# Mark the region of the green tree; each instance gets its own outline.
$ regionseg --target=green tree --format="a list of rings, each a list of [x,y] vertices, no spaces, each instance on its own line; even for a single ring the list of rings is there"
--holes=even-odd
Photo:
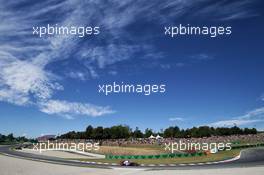
[[[134,138],[143,138],[143,132],[142,134],[141,130],[137,129],[139,128],[137,126],[136,128],[132,135],[133,135]]]
[[[85,134],[85,138],[87,139],[91,139],[92,137],[93,132],[93,128],[90,124],[86,129]]]
[[[103,139],[103,131],[104,131],[103,127],[99,126],[99,127],[93,129],[92,137],[95,139],[99,139],[97,140]]]
[[[146,130],[145,128],[145,135],[144,133],[145,138],[147,138],[154,134],[152,130],[152,129],[147,128]]]

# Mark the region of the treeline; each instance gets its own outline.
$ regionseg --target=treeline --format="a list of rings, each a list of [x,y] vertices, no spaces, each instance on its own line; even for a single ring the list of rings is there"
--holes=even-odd
[[[153,135],[159,135],[166,138],[184,138],[195,137],[197,138],[202,137],[219,136],[240,135],[253,134],[257,134],[257,130],[254,128],[250,128],[252,129],[246,128],[242,129],[236,126],[230,128],[224,127],[219,127],[217,128],[205,126],[195,127],[188,129],[181,129],[177,126],[167,128],[163,131],[162,129],[160,132],[155,132],[151,129],[148,128],[143,132],[137,128],[133,131],[129,126],[119,125],[105,128],[101,126],[93,128],[90,124],[86,129],[86,130],[82,132],[78,132],[72,131],[57,137],[63,139],[95,139],[99,140],[104,139],[119,139],[126,138],[124,139],[133,138],[147,138]]]
[[[180,130],[180,128],[176,126],[174,127],[170,127],[164,130],[164,137],[173,137],[180,138],[185,137],[183,138],[190,137],[195,137],[197,138],[201,137],[220,136],[239,135],[253,134],[257,134],[257,130],[254,128],[250,128],[252,129],[246,128],[242,129],[236,126],[230,128],[226,127],[217,127],[219,128],[210,127],[206,126],[194,127],[193,128],[184,130],[185,129]]]
[[[24,137],[14,137],[12,133],[11,134],[5,135],[0,134],[0,144],[7,144],[14,143],[23,142],[27,142],[30,140]]]

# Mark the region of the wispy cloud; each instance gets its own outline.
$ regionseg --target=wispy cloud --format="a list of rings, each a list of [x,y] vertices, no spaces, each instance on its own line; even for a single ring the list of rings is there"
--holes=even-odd
[[[105,107],[84,103],[74,103],[65,101],[61,101],[52,99],[55,92],[65,88],[58,83],[59,79],[57,75],[46,67],[57,60],[67,59],[76,46],[76,39],[70,36],[43,38],[34,38],[31,34],[32,30],[32,26],[41,25],[48,22],[47,19],[52,23],[59,23],[66,26],[80,23],[82,19],[81,15],[83,10],[79,3],[71,1],[67,1],[56,4],[51,1],[48,1],[26,6],[22,4],[27,1],[19,2],[4,2],[0,1],[2,5],[0,15],[1,20],[0,25],[1,36],[0,45],[0,100],[19,105],[30,105],[37,106],[43,112],[50,114],[57,114],[69,117],[77,115],[99,116],[113,112],[109,107]],[[55,20],[47,17],[56,13],[62,17]],[[79,73],[71,74],[71,75],[84,79],[84,76]],[[74,5],[75,9],[71,7]]]
[[[264,101],[264,94],[262,94],[259,99],[262,101]]]
[[[114,111],[109,107],[104,107],[98,106],[91,104],[84,103],[71,102],[56,100],[49,100],[43,103],[39,103],[40,110],[45,113],[50,114],[62,115],[63,116],[70,119],[75,115],[85,115],[95,117],[101,116],[102,115],[114,113],[116,111]]]
[[[210,126],[219,127],[226,127],[237,126],[241,126],[250,124],[262,121],[264,120],[255,120],[239,119],[232,119],[230,120],[224,120],[216,122],[209,124]]]
[[[184,121],[184,118],[178,117],[173,117],[168,119],[170,120],[168,121]]]
[[[117,62],[123,61],[128,59],[138,51],[139,51],[139,46],[128,45],[110,44],[109,45],[103,46],[97,46],[89,48],[85,48],[82,50],[80,50],[81,61],[83,61],[87,67],[88,68],[90,69],[91,65],[95,63],[101,69],[105,68],[105,66],[113,64]]]
[[[64,88],[57,83],[53,81],[54,76],[49,72],[44,70],[39,66],[27,61],[21,60],[14,58],[6,57],[2,57],[0,64],[0,86],[1,88],[0,99],[6,100],[10,102],[14,102],[17,104],[26,104],[30,102],[29,97],[32,93],[35,98],[42,99],[46,99],[51,97],[54,90],[61,90]]]
[[[259,122],[264,122],[264,107],[262,107],[248,112],[245,114],[241,116],[235,117],[228,120],[223,120],[219,121],[209,124],[211,126],[220,127],[224,127],[222,126],[228,127],[236,125],[241,126],[249,124],[251,124]]]
[[[259,0],[244,0],[240,1],[218,1],[214,3],[207,3],[198,10],[197,11],[196,15],[202,18],[205,18],[208,14],[212,14],[210,16],[210,20],[215,20],[228,21],[232,20],[249,18],[260,15],[259,14],[259,13],[253,10],[252,11],[252,6],[256,4]],[[215,10],[217,9],[222,9],[220,10]]]
[[[187,63],[179,62],[177,63],[172,63],[168,64],[168,63],[163,64],[159,64],[159,66],[163,69],[167,70],[168,69],[174,68],[178,68],[186,66]]]
[[[77,72],[71,72],[67,73],[67,77],[68,75],[69,77],[74,79],[78,79],[82,81],[88,80],[87,79],[87,74],[83,72],[79,71],[75,71]]]
[[[245,0],[239,1],[241,3],[217,3],[213,6],[208,0],[192,1],[173,0],[155,1],[136,1],[131,0],[95,1],[90,0],[86,1],[77,0],[55,1],[51,0],[36,2],[31,0],[17,1],[12,1],[0,0],[0,93],[0,100],[18,105],[31,105],[38,106],[41,111],[51,114],[82,115],[98,116],[110,113],[111,109],[99,106],[74,102],[61,101],[54,99],[54,93],[57,93],[65,88],[60,80],[63,79],[62,75],[50,68],[50,65],[55,64],[58,68],[62,62],[73,61],[73,60],[83,66],[84,71],[80,71],[80,66],[77,70],[72,65],[67,69],[69,77],[86,81],[89,77],[94,78],[100,77],[99,71],[119,62],[135,59],[136,54],[141,55],[141,57],[150,59],[155,58],[155,55],[162,56],[160,53],[155,53],[155,49],[148,40],[149,36],[145,38],[133,36],[127,31],[128,26],[135,24],[138,20],[152,22],[159,25],[172,22],[184,16],[190,16],[189,9],[197,10],[194,14],[207,17],[212,14],[219,19],[229,20],[234,19],[248,17],[253,14],[247,8],[250,2]],[[64,25],[62,26],[95,25],[101,26],[102,30],[100,37],[84,40],[71,36],[54,36],[45,38],[38,38],[32,35],[32,27],[46,25],[46,23]],[[51,108],[51,104],[57,105],[57,110]],[[222,10],[217,10],[220,6]]]
[[[204,53],[199,53],[201,54],[196,54],[191,56],[192,59],[200,61],[205,61],[214,59],[214,57],[212,55]]]

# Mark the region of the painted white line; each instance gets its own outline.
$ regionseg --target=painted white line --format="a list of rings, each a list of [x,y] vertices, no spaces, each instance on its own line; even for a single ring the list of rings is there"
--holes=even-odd
[[[198,165],[204,165],[204,163],[198,163]]]
[[[180,166],[186,166],[186,164],[177,164]]]
[[[140,168],[129,168],[129,170],[134,171],[143,171],[148,169],[142,168],[138,169]],[[127,170],[127,167],[111,167],[112,169],[117,170]]]
[[[149,164],[146,166],[157,166],[154,164]]]

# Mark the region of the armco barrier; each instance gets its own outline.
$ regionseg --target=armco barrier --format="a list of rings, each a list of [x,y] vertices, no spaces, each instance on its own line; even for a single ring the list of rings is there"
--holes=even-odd
[[[151,155],[106,155],[106,159],[159,159],[172,158],[189,157],[202,156],[207,154],[204,152],[197,152],[195,153],[184,153],[168,154]]]

